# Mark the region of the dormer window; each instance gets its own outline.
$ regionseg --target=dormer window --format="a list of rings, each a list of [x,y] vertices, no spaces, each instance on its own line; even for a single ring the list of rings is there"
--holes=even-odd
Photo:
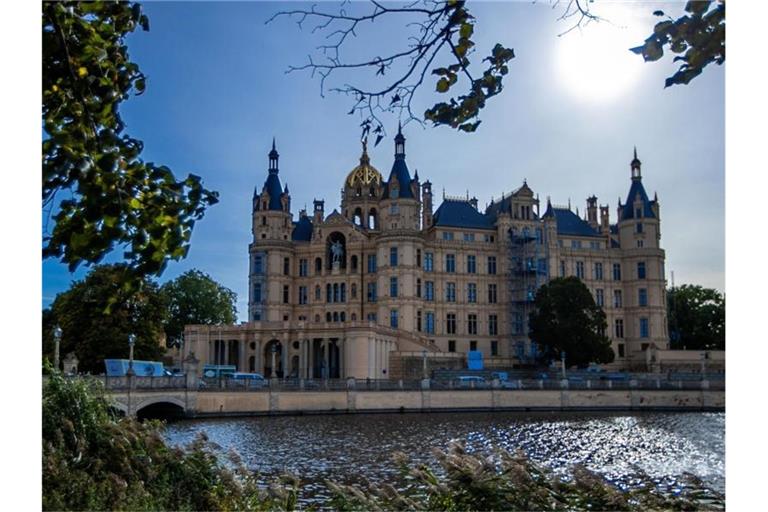
[[[640,208],[636,208],[635,213],[635,217],[638,218],[642,218],[642,209]]]
[[[395,199],[399,197],[399,189],[397,186],[393,186],[390,190],[390,198]]]

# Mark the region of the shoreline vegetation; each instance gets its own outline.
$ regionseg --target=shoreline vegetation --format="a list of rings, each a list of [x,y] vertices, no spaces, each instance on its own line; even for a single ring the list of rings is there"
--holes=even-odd
[[[293,474],[276,477],[265,486],[257,473],[248,469],[233,451],[225,456],[203,435],[184,448],[170,447],[162,438],[163,424],[157,421],[140,422],[131,418],[118,417],[99,383],[65,379],[58,373],[52,373],[43,388],[43,487],[42,510],[250,510],[254,511],[329,508],[337,510],[442,510],[459,511],[484,510],[725,510],[725,496],[705,486],[692,475],[675,491],[661,490],[648,478],[642,486],[622,491],[599,475],[582,466],[574,466],[567,480],[532,462],[522,452],[512,453],[500,450],[490,454],[468,453],[461,444],[454,443],[446,450],[433,449],[433,454],[440,470],[411,463],[403,452],[393,455],[401,470],[400,481],[354,486],[325,482],[334,494],[328,503],[306,506],[298,501],[303,482]]]

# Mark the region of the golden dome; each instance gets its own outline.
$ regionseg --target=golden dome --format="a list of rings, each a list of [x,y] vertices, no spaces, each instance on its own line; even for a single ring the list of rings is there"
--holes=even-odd
[[[369,186],[372,184],[380,185],[382,181],[382,175],[377,169],[370,164],[370,159],[367,153],[367,145],[366,141],[363,141],[363,151],[360,160],[360,164],[351,171],[348,175],[345,183],[347,187],[365,186]]]

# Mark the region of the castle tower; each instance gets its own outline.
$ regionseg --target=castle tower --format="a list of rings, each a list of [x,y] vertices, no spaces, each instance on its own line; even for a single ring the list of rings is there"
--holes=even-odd
[[[405,159],[405,139],[400,125],[395,140],[395,159],[388,179],[383,188],[383,192],[380,203],[381,226],[382,230],[418,230],[420,222],[420,190],[418,177],[411,178]]]
[[[592,228],[597,229],[599,225],[598,226],[597,213],[597,197],[593,195],[587,199],[587,221]]]
[[[367,152],[367,141],[364,140],[359,165],[352,169],[346,178],[342,192],[341,208],[344,216],[360,228],[373,230],[378,228],[379,210],[379,199],[381,195],[383,179],[380,172],[371,165],[369,156]]]
[[[432,184],[428,179],[421,187],[422,191],[422,229],[425,230],[431,226],[433,222],[433,207]]]

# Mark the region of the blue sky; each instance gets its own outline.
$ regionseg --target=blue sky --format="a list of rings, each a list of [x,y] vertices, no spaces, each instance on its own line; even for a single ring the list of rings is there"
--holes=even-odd
[[[667,251],[667,272],[674,271],[676,284],[693,283],[725,290],[724,67],[711,66],[689,85],[663,89],[664,78],[676,69],[670,57],[650,65],[626,52],[628,63],[613,61],[606,48],[624,48],[640,44],[658,19],[649,14],[659,8],[674,16],[682,12],[682,3],[607,4],[598,0],[593,8],[611,20],[557,37],[571,25],[557,19],[562,12],[545,2],[475,3],[470,6],[475,14],[478,57],[486,54],[497,41],[516,49],[503,92],[489,101],[476,134],[462,134],[448,128],[423,128],[413,123],[406,126],[408,164],[423,180],[430,179],[437,194],[476,195],[481,205],[518,187],[525,178],[544,203],[549,195],[555,204],[571,203],[583,213],[586,197],[594,194],[610,206],[611,222],[616,222],[616,199],[625,200],[629,185],[629,164],[635,144],[643,164],[643,181],[650,195],[657,191],[661,207],[662,245]],[[170,263],[160,281],[171,279],[191,268],[201,269],[238,294],[238,312],[243,320],[247,301],[247,247],[250,240],[250,209],[254,185],[260,189],[267,175],[267,153],[275,135],[280,156],[280,178],[290,186],[294,215],[315,198],[325,198],[327,212],[338,206],[343,180],[359,159],[359,118],[346,115],[351,105],[346,97],[329,94],[320,98],[318,81],[303,73],[285,74],[288,64],[302,64],[321,39],[286,19],[265,26],[264,21],[280,9],[301,7],[299,3],[145,3],[152,31],[133,34],[128,41],[131,55],[148,77],[147,93],[125,103],[122,110],[129,134],[145,142],[143,158],[170,166],[179,176],[190,172],[202,176],[207,187],[219,191],[221,200],[196,224],[188,259]],[[352,58],[404,43],[394,25],[369,25],[349,49]],[[70,275],[65,266],[49,259],[43,262],[43,307],[88,271],[85,267]],[[390,136],[370,152],[373,164],[386,175],[392,163],[393,144]],[[419,94],[417,112],[440,99],[430,82]],[[398,119],[389,116],[387,128],[392,136]],[[597,44],[582,46],[583,38],[593,37]]]

